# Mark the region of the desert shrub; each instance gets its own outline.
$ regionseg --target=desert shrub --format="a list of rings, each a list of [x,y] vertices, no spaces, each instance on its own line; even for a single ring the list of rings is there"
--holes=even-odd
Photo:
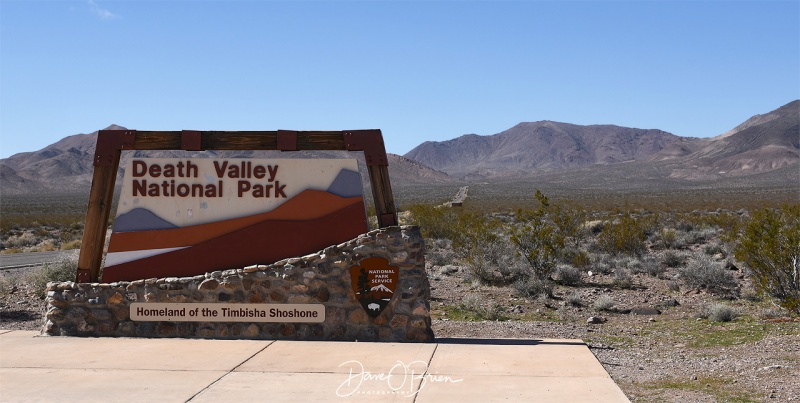
[[[641,268],[641,272],[646,273],[651,276],[658,277],[664,273],[666,269],[654,256],[648,256],[642,259]]]
[[[782,318],[788,316],[789,312],[783,309],[769,308],[765,308],[767,309],[762,310],[760,316],[763,319],[773,319]]]
[[[4,296],[11,293],[15,285],[15,278],[11,276],[0,276],[0,296]]]
[[[704,246],[703,250],[706,255],[713,256],[719,254],[723,254],[723,256],[726,254],[724,246],[722,244],[715,242],[716,243],[711,243]]]
[[[582,299],[581,295],[577,292],[573,291],[566,296],[565,301],[568,305],[576,307],[580,307],[584,306],[584,302]]]
[[[684,217],[683,219],[679,219],[675,226],[676,229],[684,232],[688,232],[694,230],[695,226],[697,221],[698,223],[698,218],[690,218]],[[699,217],[696,215],[692,217]]]
[[[444,266],[452,263],[455,257],[455,253],[452,248],[452,242],[448,239],[435,239],[427,243],[430,245],[426,253],[426,261],[432,265],[439,266]]]
[[[48,282],[58,282],[75,281],[78,263],[78,253],[70,253],[62,256],[55,262],[47,263],[31,272],[28,279],[32,284],[37,293],[41,294],[42,298]]]
[[[591,235],[595,236],[602,232],[605,227],[605,222],[601,220],[595,220],[593,221],[589,221],[584,224],[585,230],[589,232]]]
[[[675,229],[671,229],[663,228],[658,234],[656,241],[656,245],[660,246],[664,249],[676,249],[680,247],[678,244],[678,237],[677,233]]]
[[[583,250],[578,250],[569,254],[568,263],[576,267],[582,268],[586,268],[591,267],[591,260],[588,253]]]
[[[736,309],[724,304],[717,303],[709,306],[704,306],[697,314],[697,316],[715,322],[729,322],[734,320],[741,315]]]
[[[669,290],[675,292],[679,292],[680,290],[680,282],[678,281],[672,280],[667,283],[667,286]]]
[[[595,301],[592,306],[595,310],[600,311],[609,311],[615,306],[615,302],[611,296],[605,295],[600,295]]]
[[[706,255],[696,255],[689,263],[686,267],[679,270],[680,277],[685,284],[692,288],[704,288],[712,292],[720,294],[731,295],[735,293],[737,283],[733,276],[729,271],[724,269],[721,264],[711,261]]]
[[[592,266],[592,271],[598,274],[608,274],[612,272],[612,267],[611,265],[608,261],[602,260],[598,261],[595,261]]]
[[[668,267],[674,268],[683,266],[686,260],[686,256],[682,253],[675,251],[671,250],[667,250],[661,255],[661,259],[664,264]]]
[[[633,281],[631,275],[627,269],[617,268],[614,272],[614,277],[612,281],[613,285],[619,288],[625,289],[629,289],[633,287]]]
[[[465,310],[472,312],[477,312],[481,309],[482,303],[481,297],[476,294],[467,294],[459,303],[459,307]]]
[[[484,306],[479,318],[492,321],[502,320],[504,317],[503,315],[505,311],[502,306],[494,302],[490,302]]]
[[[623,254],[636,255],[643,253],[646,249],[645,241],[647,238],[645,225],[634,217],[629,213],[625,213],[618,219],[608,223],[604,229],[597,237],[597,245],[600,250],[613,255]]]
[[[634,273],[638,272],[641,266],[641,261],[637,258],[633,256],[624,256],[618,257],[613,259],[613,266],[616,268],[620,268],[627,269]]]
[[[429,254],[430,263],[441,265],[450,263],[456,258],[462,258],[473,280],[485,284],[510,284],[521,275],[521,265],[515,251],[502,231],[502,223],[497,219],[477,213],[425,205],[414,205],[409,208],[412,222],[420,226],[420,231],[426,239],[437,239],[436,244],[448,244],[453,252],[441,250]]]
[[[755,286],[758,291],[777,299],[779,305],[795,313],[800,313],[800,203],[779,210],[767,209],[754,213],[752,218],[745,226],[739,242],[734,251],[734,256],[748,267]]]
[[[60,244],[62,245],[58,248],[61,250],[71,250],[78,249],[81,247],[82,241],[80,240],[73,240]]]
[[[42,240],[38,236],[31,231],[26,231],[21,234],[11,236],[1,245],[5,248],[24,248],[24,247],[37,245]]]
[[[555,270],[555,277],[560,284],[567,286],[578,286],[581,282],[581,274],[580,270],[570,265],[562,265],[557,266]]]
[[[525,276],[525,268],[523,263],[512,246],[504,236],[494,234],[493,236],[487,235],[475,240],[465,252],[467,259],[467,267],[472,278],[483,284],[509,284]]]
[[[521,278],[514,283],[514,287],[518,295],[528,298],[536,298],[541,296],[552,297],[553,295],[553,285],[551,281],[543,281],[535,277],[528,276]]]
[[[683,247],[690,245],[696,245],[701,244],[715,237],[717,232],[716,230],[709,228],[704,228],[700,229],[695,229],[690,231],[684,232],[679,235],[679,244]]]
[[[459,308],[467,312],[471,313],[474,318],[478,320],[499,320],[503,318],[504,309],[499,305],[491,301],[484,304],[480,296],[475,294],[467,294],[459,304]]]

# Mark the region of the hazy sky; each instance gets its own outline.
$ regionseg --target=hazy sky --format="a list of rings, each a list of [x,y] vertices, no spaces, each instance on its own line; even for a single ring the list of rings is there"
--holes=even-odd
[[[617,1],[613,2],[543,1],[489,2],[334,1],[314,2],[236,1],[0,1],[0,157],[41,148],[67,135],[92,132],[114,123],[138,130],[307,130],[382,129],[388,152],[403,154],[425,140],[445,140],[469,133],[492,135],[524,121],[552,120],[580,124],[604,124],[661,129],[682,136],[705,137],[721,134],[755,114],[768,112],[800,97],[800,3],[796,1]]]

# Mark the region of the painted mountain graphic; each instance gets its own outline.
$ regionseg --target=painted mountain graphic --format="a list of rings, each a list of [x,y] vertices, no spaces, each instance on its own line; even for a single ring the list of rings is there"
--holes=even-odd
[[[394,292],[388,288],[384,285],[383,284],[379,284],[378,286],[371,287],[370,290],[371,292],[390,293],[390,294]]]
[[[362,196],[362,188],[361,177],[358,172],[345,169],[342,169],[330,186],[327,190],[330,193],[343,197],[351,197]]]
[[[124,281],[165,276],[192,276],[212,271],[238,268],[255,264],[269,264],[284,258],[312,253],[331,245],[354,238],[368,230],[362,197],[342,197],[325,191],[306,190],[271,211],[255,215],[205,224],[177,228],[113,233],[110,242],[102,277],[104,282]],[[136,214],[146,216],[145,211]]]
[[[126,232],[133,231],[158,230],[178,228],[177,226],[158,216],[146,209],[142,208],[135,208],[128,212],[120,215],[115,218],[113,228],[113,232]]]

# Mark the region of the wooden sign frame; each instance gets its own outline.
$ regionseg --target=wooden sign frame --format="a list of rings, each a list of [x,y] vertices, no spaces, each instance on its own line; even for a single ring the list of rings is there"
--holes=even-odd
[[[388,162],[381,131],[377,129],[365,130],[337,131],[291,131],[287,130],[267,131],[163,131],[101,130],[98,134],[94,162],[94,171],[76,277],[77,282],[99,282],[106,231],[110,214],[116,179],[122,150],[182,150],[191,151],[214,150],[278,150],[282,151],[325,150],[363,151],[365,155],[379,228],[397,225],[397,216],[388,171]]]

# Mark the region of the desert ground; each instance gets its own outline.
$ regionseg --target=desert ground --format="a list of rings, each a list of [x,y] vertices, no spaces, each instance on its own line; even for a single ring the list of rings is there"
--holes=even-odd
[[[549,205],[543,212],[531,186],[517,189],[509,184],[503,186],[471,186],[462,208],[434,208],[459,191],[459,185],[395,190],[402,223],[420,225],[426,240],[426,264],[432,292],[431,313],[436,337],[508,338],[570,338],[583,340],[632,402],[800,401],[800,318],[755,287],[750,270],[734,256],[741,229],[758,209],[780,207],[796,199],[798,189],[770,189],[759,191],[721,189],[698,192],[577,193],[544,188]],[[56,195],[44,197],[20,196],[3,198],[0,240],[2,254],[79,248],[86,195]],[[44,305],[42,289],[48,280],[68,280],[74,273],[76,253],[45,266],[0,270],[0,329],[41,329]],[[537,256],[552,264],[541,282],[530,281],[534,260],[519,247],[538,230],[536,217],[558,218],[564,227],[573,228],[552,256]],[[608,234],[628,228],[642,228],[640,241],[631,247],[610,241]]]

